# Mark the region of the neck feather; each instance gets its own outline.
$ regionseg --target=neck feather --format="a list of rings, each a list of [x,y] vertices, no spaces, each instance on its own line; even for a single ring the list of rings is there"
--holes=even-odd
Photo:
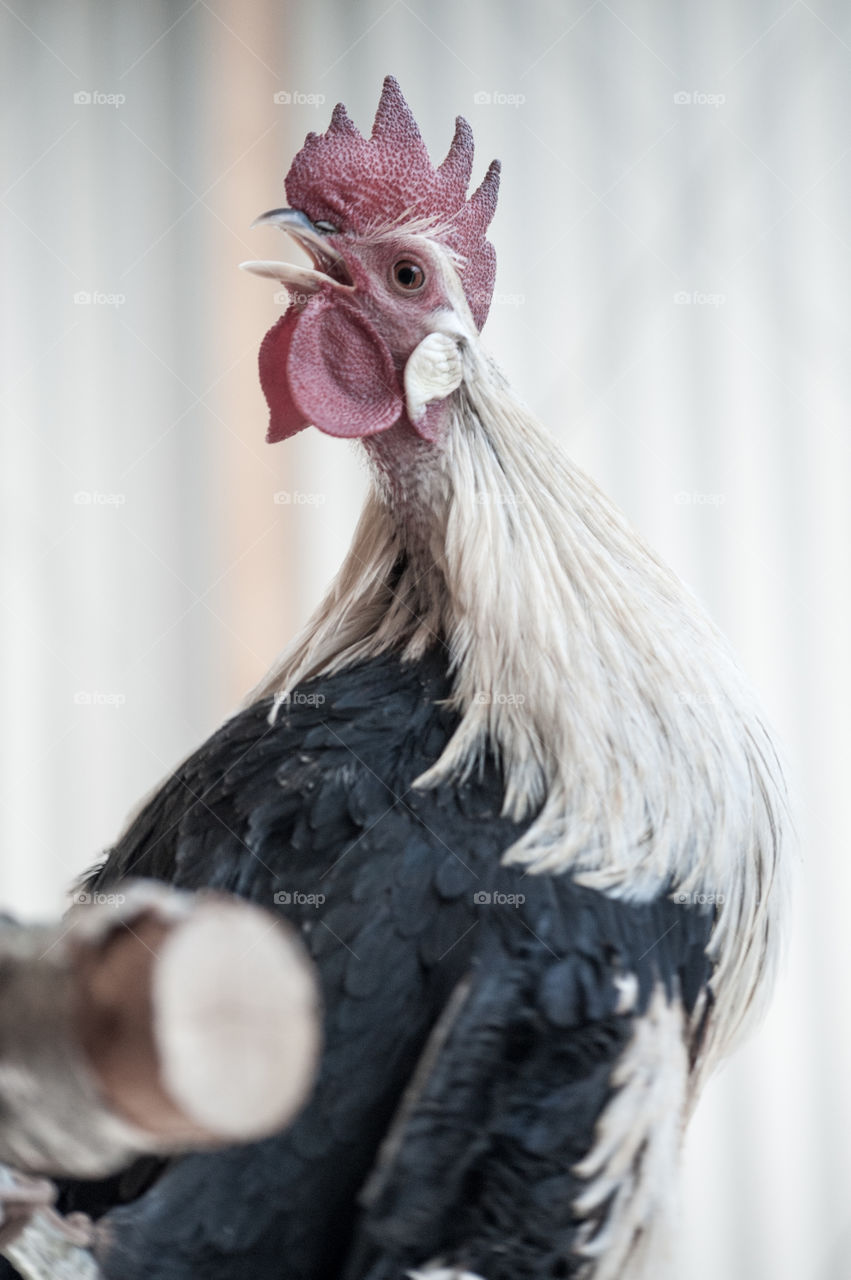
[[[722,638],[695,600],[509,391],[474,343],[465,351],[465,379],[448,406],[445,440],[438,450],[387,431],[370,446],[376,477],[344,564],[316,614],[251,697],[277,695],[280,701],[304,678],[331,673],[393,648],[412,661],[436,644],[445,646],[454,679],[453,702],[462,719],[444,753],[416,784],[427,788],[471,773],[489,749],[497,754],[505,777],[505,813],[534,821],[504,858],[536,872],[571,872],[581,883],[637,901],[665,891],[719,906],[713,942],[719,1003],[732,971],[736,996],[717,1009],[718,1038],[728,1041],[741,1024],[765,970],[777,907],[776,870],[786,805],[779,764],[751,692]]]

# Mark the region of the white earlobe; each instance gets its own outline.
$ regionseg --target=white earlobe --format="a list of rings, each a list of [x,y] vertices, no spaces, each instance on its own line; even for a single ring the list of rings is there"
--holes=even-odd
[[[418,422],[424,414],[428,403],[445,398],[460,385],[462,378],[462,362],[457,343],[447,335],[439,332],[433,332],[426,336],[410,355],[404,370],[404,387],[407,411],[412,424]]]

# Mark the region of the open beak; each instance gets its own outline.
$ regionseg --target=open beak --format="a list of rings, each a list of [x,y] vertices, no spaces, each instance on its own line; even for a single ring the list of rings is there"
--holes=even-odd
[[[290,235],[312,260],[313,269],[276,261],[259,260],[240,263],[241,269],[279,281],[293,290],[313,294],[324,288],[352,291],[353,283],[342,256],[329,241],[335,232],[321,229],[299,210],[284,208],[268,211],[252,222],[252,227],[271,225],[278,227]]]

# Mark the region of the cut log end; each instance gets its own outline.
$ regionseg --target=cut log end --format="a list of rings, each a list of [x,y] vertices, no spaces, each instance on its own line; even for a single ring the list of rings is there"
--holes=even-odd
[[[187,1119],[216,1138],[238,1140],[262,1136],[283,1126],[303,1103],[312,1083],[319,1050],[319,1022],[316,984],[299,942],[264,913],[229,901],[210,901],[166,938],[154,976],[154,1025],[164,1087]]]
[[[185,919],[170,920],[150,911],[114,931],[96,953],[80,958],[83,981],[80,1020],[83,1046],[109,1105],[133,1124],[173,1146],[184,1141],[192,1146],[251,1140],[280,1129],[304,1101],[313,1079],[319,1048],[319,1017],[315,979],[297,938],[277,920],[244,902],[213,895],[200,899]]]
[[[91,1223],[62,1220],[48,1208],[56,1191],[50,1183],[22,1176],[17,1170],[90,1178],[103,1176],[144,1153],[163,1154],[257,1139],[278,1130],[293,1118],[311,1088],[319,1053],[319,1000],[314,971],[296,933],[281,920],[239,899],[213,894],[188,895],[155,883],[134,882],[75,908],[62,924],[51,926],[21,926],[7,918],[0,925],[0,1144],[0,1249],[26,1280],[98,1280],[98,1266],[87,1246],[92,1236]]]

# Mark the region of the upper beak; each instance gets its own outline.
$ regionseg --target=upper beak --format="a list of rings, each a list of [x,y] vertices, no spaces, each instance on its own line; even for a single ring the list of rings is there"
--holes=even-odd
[[[240,268],[275,280],[312,294],[324,287],[349,290],[354,287],[342,256],[328,240],[333,233],[322,231],[301,211],[286,208],[267,211],[252,223],[252,227],[270,225],[276,226],[287,232],[312,259],[314,268],[301,267],[293,264],[265,260],[242,262]]]

